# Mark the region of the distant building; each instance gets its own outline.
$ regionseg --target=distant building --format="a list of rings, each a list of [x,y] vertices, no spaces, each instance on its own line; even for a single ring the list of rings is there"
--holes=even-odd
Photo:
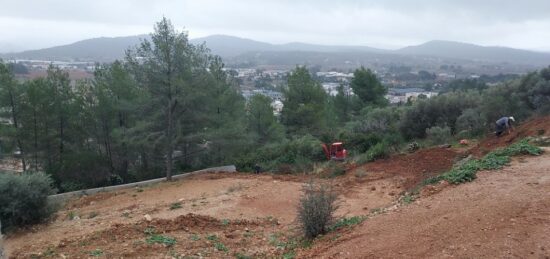
[[[387,95],[384,97],[392,104],[405,103],[410,100],[415,102],[418,98],[421,94],[427,98],[431,98],[439,94],[436,92],[426,91],[421,88],[390,88]]]
[[[280,115],[281,112],[283,108],[283,102],[279,100],[276,100],[271,103],[271,107],[273,108],[273,112],[276,116]]]

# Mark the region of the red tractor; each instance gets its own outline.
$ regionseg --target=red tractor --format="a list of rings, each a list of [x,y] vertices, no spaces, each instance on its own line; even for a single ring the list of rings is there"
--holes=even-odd
[[[335,142],[328,146],[326,144],[322,144],[323,149],[326,156],[328,160],[333,160],[342,161],[346,159],[347,155],[347,150],[343,148],[343,143],[341,142]]]

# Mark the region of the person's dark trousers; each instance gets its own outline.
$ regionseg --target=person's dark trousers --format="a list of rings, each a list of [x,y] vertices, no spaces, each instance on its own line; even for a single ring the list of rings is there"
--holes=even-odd
[[[504,131],[504,127],[498,124],[496,124],[496,131],[495,133],[497,137],[501,136]]]

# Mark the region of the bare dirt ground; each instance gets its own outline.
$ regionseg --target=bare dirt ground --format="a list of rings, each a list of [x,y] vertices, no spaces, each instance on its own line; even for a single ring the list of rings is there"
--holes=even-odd
[[[480,172],[475,182],[444,188],[436,195],[424,197],[410,205],[370,218],[354,229],[332,234],[315,243],[313,248],[301,252],[298,257],[315,258],[492,258],[550,258],[550,155],[547,148],[547,153],[539,157],[520,158],[513,161],[511,166],[499,171]]]
[[[337,231],[319,239],[311,249],[300,250],[298,257],[352,258],[377,257],[393,258],[398,257],[520,257],[547,258],[550,245],[550,158],[549,153],[535,158],[521,158],[500,172],[481,172],[473,183],[450,187],[446,185],[430,186],[422,190],[420,199],[407,206],[395,206],[400,196],[427,178],[448,170],[456,161],[470,153],[480,155],[528,135],[538,135],[541,131],[550,132],[550,118],[534,119],[521,126],[511,135],[496,139],[490,137],[469,150],[452,148],[433,148],[420,150],[412,154],[402,154],[349,169],[343,176],[319,180],[332,183],[340,196],[337,217],[365,215],[380,208],[392,207],[396,209],[371,217],[357,227]],[[240,173],[199,174],[179,181],[161,183],[150,187],[98,194],[69,200],[49,222],[10,234],[5,242],[11,258],[87,258],[96,256],[110,258],[166,258],[187,256],[193,258],[231,258],[242,255],[264,258],[282,257],[285,244],[297,236],[296,211],[302,188],[312,177],[307,175],[256,175]]]
[[[281,180],[285,177],[274,177],[267,175],[258,176],[245,174],[220,175],[203,175],[171,183],[164,183],[144,189],[132,189],[119,192],[97,194],[70,201],[57,214],[56,218],[47,224],[43,224],[10,235],[6,241],[8,250],[13,257],[32,257],[38,255],[44,256],[52,254],[87,258],[96,248],[109,257],[126,256],[163,256],[169,252],[217,257],[228,256],[224,251],[217,251],[214,246],[218,241],[226,246],[233,252],[240,251],[238,247],[250,247],[241,253],[259,256],[277,255],[277,247],[273,245],[273,236],[282,236],[281,232],[287,232],[295,226],[294,222],[297,203],[301,194],[301,188],[309,178]],[[390,179],[376,179],[368,182],[368,188],[354,188],[355,191],[343,196],[339,215],[362,215],[368,213],[367,209],[385,206],[397,198],[398,189]],[[179,242],[173,247],[157,247],[143,242],[147,235],[143,233],[147,227],[153,227],[159,231],[176,238]],[[205,223],[198,226],[189,219],[191,214]],[[174,228],[165,228],[166,224],[172,226],[177,222],[184,222],[181,226]],[[240,242],[255,244],[257,250]],[[216,241],[205,239],[216,234]],[[152,222],[145,220],[145,215],[150,215]],[[189,240],[196,235],[200,240]],[[258,238],[251,241],[252,236]]]
[[[107,257],[164,256],[172,254],[199,255],[213,257],[225,257],[237,253],[259,256],[275,256],[282,252],[274,238],[285,239],[283,233],[292,233],[295,228],[296,207],[300,197],[302,186],[310,180],[312,176],[270,175],[239,174],[205,174],[170,183],[163,183],[150,187],[98,194],[71,200],[57,213],[55,218],[50,222],[11,234],[7,239],[7,247],[12,257],[45,257],[49,255],[76,257],[88,257],[98,249]],[[348,216],[365,215],[374,209],[391,205],[410,186],[410,182],[418,182],[428,174],[436,174],[448,169],[457,153],[449,149],[433,149],[412,154],[402,155],[348,171],[344,176],[320,180],[332,183],[340,194],[338,216]],[[156,247],[145,242],[148,235],[143,232],[150,226],[179,240],[176,245],[169,247]],[[431,158],[425,152],[439,154],[440,165],[432,168],[426,166]],[[224,244],[230,252],[216,250],[216,242]],[[199,218],[204,224],[197,227],[190,220]],[[173,228],[174,222],[190,223]],[[213,235],[217,236],[215,241],[205,238]],[[145,215],[152,219],[148,222]]]

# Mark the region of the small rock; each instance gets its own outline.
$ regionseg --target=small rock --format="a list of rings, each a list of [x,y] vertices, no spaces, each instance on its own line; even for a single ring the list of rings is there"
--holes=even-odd
[[[249,229],[249,228],[246,227],[245,230],[247,232],[251,231]]]
[[[376,187],[372,186],[374,187],[371,187],[371,190],[374,191],[376,190]]]
[[[152,222],[152,218],[149,214],[145,214],[147,215],[144,215],[145,220],[150,222],[151,220]]]

